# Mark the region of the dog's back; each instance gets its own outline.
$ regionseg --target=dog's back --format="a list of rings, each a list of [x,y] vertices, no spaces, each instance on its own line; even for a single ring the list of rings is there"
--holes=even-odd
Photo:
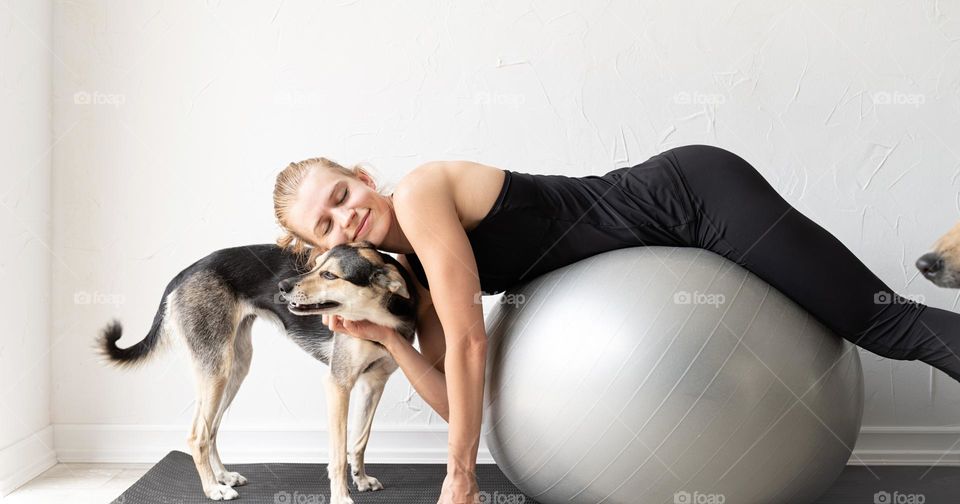
[[[97,346],[98,351],[111,363],[123,367],[135,366],[145,362],[155,349],[175,333],[180,334],[196,360],[206,367],[217,367],[226,344],[236,329],[248,329],[255,317],[260,316],[278,326],[305,351],[325,364],[329,364],[329,350],[332,333],[322,324],[320,315],[301,316],[290,313],[276,288],[280,281],[306,272],[303,256],[292,254],[271,243],[219,249],[192,264],[175,276],[166,286],[149,332],[143,340],[126,349],[116,346],[122,335],[122,325],[115,319],[102,330]]]

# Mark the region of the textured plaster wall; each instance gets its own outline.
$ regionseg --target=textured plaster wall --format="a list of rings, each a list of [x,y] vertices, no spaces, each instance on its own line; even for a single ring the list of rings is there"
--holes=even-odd
[[[17,1],[0,3],[0,139],[0,227],[0,281],[4,287],[0,292],[0,454],[12,454],[11,458],[0,456],[0,495],[7,486],[5,475],[24,469],[23,461],[12,459],[18,456],[52,457],[52,437],[37,435],[50,424],[51,357],[50,330],[51,231],[50,226],[51,132],[51,77],[52,15],[50,2]]]
[[[180,2],[72,0],[55,2],[52,312],[52,422],[59,424],[122,424],[189,425],[193,411],[193,380],[185,357],[173,351],[141,371],[126,373],[98,366],[88,346],[108,318],[119,316],[128,327],[120,345],[130,345],[144,336],[168,279],[197,258],[220,247],[272,241],[277,235],[270,198],[274,174],[290,161],[321,154],[344,163],[367,162],[390,185],[423,161],[438,159],[470,159],[523,172],[586,175],[638,163],[667,148],[690,143],[710,143],[733,150],[754,164],[789,202],[833,233],[896,291],[956,311],[958,293],[935,288],[917,275],[912,264],[960,215],[960,4],[953,2],[844,1],[542,2]],[[321,378],[326,371],[266,325],[256,323],[254,366],[223,425],[310,429],[327,425]],[[866,426],[954,426],[960,416],[960,385],[922,363],[885,360],[865,352]],[[375,425],[443,425],[399,372],[389,383]],[[4,261],[9,275],[20,269],[20,261]]]

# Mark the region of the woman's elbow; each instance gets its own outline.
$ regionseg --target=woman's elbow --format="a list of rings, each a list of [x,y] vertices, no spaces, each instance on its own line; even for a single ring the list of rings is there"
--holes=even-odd
[[[486,348],[488,342],[488,338],[485,330],[482,324],[475,324],[469,329],[460,332],[460,338],[451,338],[459,341],[463,347],[469,350],[480,351]]]
[[[470,356],[481,354],[485,354],[488,346],[488,340],[484,334],[482,337],[476,336],[460,338],[446,342],[448,356],[451,349],[456,350],[456,354]]]

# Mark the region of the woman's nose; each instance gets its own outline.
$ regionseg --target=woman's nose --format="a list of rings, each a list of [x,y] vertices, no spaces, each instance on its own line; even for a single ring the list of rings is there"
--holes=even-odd
[[[339,209],[338,219],[341,229],[345,230],[349,229],[354,218],[357,212],[353,209],[347,209]]]

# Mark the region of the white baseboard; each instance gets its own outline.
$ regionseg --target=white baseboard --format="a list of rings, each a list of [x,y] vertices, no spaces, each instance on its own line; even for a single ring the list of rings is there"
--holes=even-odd
[[[190,453],[187,443],[187,426],[151,425],[106,425],[58,424],[53,426],[56,442],[57,459],[66,462],[154,463],[173,449]],[[848,464],[857,465],[960,465],[960,427],[880,427],[864,426]],[[322,463],[328,460],[327,431],[319,429],[241,428],[223,426],[219,435],[218,448],[226,463],[281,462],[303,462]],[[372,432],[366,456],[367,463],[430,463],[445,464],[447,460],[447,426],[375,427]],[[481,438],[477,463],[495,463]]]
[[[955,466],[960,465],[960,427],[887,427],[863,426],[849,463],[853,465],[892,465]]]
[[[5,448],[0,451],[0,501],[5,496],[58,463],[54,449],[54,431],[53,426],[48,426]]]
[[[61,462],[148,463],[155,463],[172,450],[190,453],[187,439],[189,426],[149,425],[122,425],[56,424],[55,429],[57,456]],[[285,462],[325,463],[328,459],[328,432],[322,429],[242,428],[222,426],[218,435],[218,450],[225,463]],[[373,426],[365,456],[366,463],[447,463],[447,430],[445,426],[377,427]],[[481,438],[477,463],[495,463]]]

